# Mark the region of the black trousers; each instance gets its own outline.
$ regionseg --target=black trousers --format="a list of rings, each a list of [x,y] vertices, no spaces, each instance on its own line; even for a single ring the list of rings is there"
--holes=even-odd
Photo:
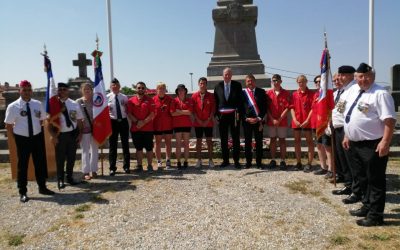
[[[344,186],[352,188],[352,193],[358,196],[362,195],[360,186],[358,178],[354,175],[354,171],[350,159],[350,155],[349,151],[345,150],[342,145],[342,142],[344,138],[344,128],[342,127],[340,128],[335,128],[335,148],[334,146],[335,154],[335,163],[338,175],[344,178]]]
[[[259,131],[259,123],[254,124],[250,124],[250,123],[244,121],[243,123],[243,127],[245,139],[245,152],[246,162],[249,166],[250,165],[252,161],[253,152],[252,147],[252,143],[253,133],[255,138],[256,146],[256,162],[257,166],[260,166],[261,164],[263,153],[262,149],[263,145],[263,130]]]
[[[68,180],[72,179],[73,173],[73,169],[75,162],[76,158],[77,144],[76,140],[77,138],[77,133],[75,129],[74,131],[68,132],[60,133],[58,137],[58,142],[55,147],[56,162],[57,168],[57,175],[58,179],[64,179],[65,172]],[[65,161],[66,163],[66,171],[64,171]]]
[[[18,162],[17,167],[17,186],[20,194],[27,194],[27,173],[29,162],[30,155],[32,155],[35,171],[35,175],[36,181],[39,187],[45,187],[45,184],[47,176],[47,164],[45,151],[44,136],[42,132],[32,137],[27,137],[14,134],[15,142],[16,142]]]
[[[377,146],[381,139],[376,140],[355,142],[350,141],[350,148],[351,162],[355,171],[354,173],[359,180],[361,190],[364,195],[362,202],[364,207],[369,211],[367,217],[372,218],[382,218],[385,206],[386,192],[386,169],[388,160],[388,156],[380,157],[377,152],[375,152]]]
[[[219,122],[219,131],[221,140],[221,144],[222,156],[224,162],[229,162],[228,136],[229,131],[229,129],[232,137],[233,147],[233,158],[235,163],[239,163],[240,146],[240,142],[239,138],[240,134],[240,124],[241,123],[237,122],[235,127],[235,115],[233,114],[227,114],[225,115],[221,115]]]
[[[123,164],[123,169],[130,169],[130,163],[129,140],[129,127],[128,120],[125,118],[120,121],[111,119],[112,131],[112,133],[109,139],[109,156],[110,170],[116,171],[117,150],[118,146],[118,135],[120,135],[123,152],[124,163]]]

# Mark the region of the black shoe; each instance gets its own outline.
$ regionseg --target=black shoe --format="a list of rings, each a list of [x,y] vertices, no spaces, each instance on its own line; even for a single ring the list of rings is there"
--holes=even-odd
[[[339,190],[333,190],[332,193],[334,195],[349,195],[353,192],[352,191],[350,187],[345,187]]]
[[[58,189],[60,192],[60,189],[64,189],[65,187],[64,180],[62,179],[58,179],[57,184]]]
[[[143,172],[143,168],[142,165],[137,165],[136,169],[133,170],[133,172],[138,173],[142,173]]]
[[[110,170],[109,175],[111,176],[115,176],[116,172],[115,170]]]
[[[183,169],[182,165],[180,161],[178,161],[177,164],[177,168],[178,170],[182,170]]]
[[[150,174],[152,174],[154,172],[153,169],[152,165],[149,165],[147,168],[147,172]]]
[[[340,183],[344,183],[344,178],[342,177],[336,177],[336,181],[334,181],[334,178],[332,178],[328,181],[331,183],[335,183],[333,182]]]
[[[263,167],[262,163],[258,163],[256,166],[257,169],[263,169],[264,165]]]
[[[306,164],[304,167],[303,172],[308,173],[312,172],[312,166],[310,164]]]
[[[279,169],[282,171],[286,170],[287,166],[285,161],[281,161],[280,164]]]
[[[319,170],[314,171],[314,175],[325,175],[328,171],[322,168],[317,169]]]
[[[365,218],[356,221],[357,225],[367,227],[376,226],[380,226],[384,224],[383,219],[384,218],[375,219],[369,218]]]
[[[293,170],[295,171],[299,171],[303,170],[303,167],[301,163],[300,162],[296,164]]]
[[[125,174],[130,174],[130,169],[126,168],[124,170]]]
[[[241,166],[239,162],[235,162],[234,165],[235,169],[241,169]]]
[[[188,162],[186,161],[184,161],[183,166],[184,169],[187,169],[188,167]]]
[[[45,195],[54,195],[55,193],[55,192],[50,190],[46,187],[42,187],[40,188],[39,189],[39,193]]]
[[[230,165],[229,162],[222,162],[219,167],[221,168],[228,167]]]
[[[276,161],[275,160],[271,160],[269,164],[269,168],[272,169],[274,169],[276,166]]]
[[[67,178],[67,183],[71,185],[72,186],[80,184],[78,183],[80,182],[76,182],[74,179],[70,178],[68,180]]]
[[[247,169],[251,168],[252,164],[250,163],[246,163],[245,168]]]
[[[347,198],[346,198],[341,201],[345,204],[353,204],[358,202],[361,201],[361,197],[358,196],[354,194],[349,195]]]
[[[353,216],[360,217],[366,217],[368,214],[368,210],[362,207],[361,208],[354,210],[349,210],[349,214]]]
[[[25,194],[21,194],[20,197],[20,202],[25,203],[29,201],[29,197]]]

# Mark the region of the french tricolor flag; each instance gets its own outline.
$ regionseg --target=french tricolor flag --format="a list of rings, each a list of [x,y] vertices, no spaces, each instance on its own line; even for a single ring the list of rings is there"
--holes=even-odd
[[[101,58],[102,52],[96,50],[91,54],[94,58],[95,76],[94,88],[93,99],[93,126],[92,131],[94,140],[99,146],[103,145],[108,138],[112,134],[111,122],[109,114],[109,109],[107,104],[106,93],[105,89],[103,76],[102,71]]]
[[[44,57],[44,67],[45,71],[47,74],[47,80],[46,103],[46,112],[48,113],[49,117],[49,123],[58,131],[54,131],[58,134],[60,130],[60,120],[59,116],[61,113],[61,105],[57,95],[57,91],[54,79],[53,77],[51,61],[47,55],[47,51],[46,50],[44,54],[42,54]]]

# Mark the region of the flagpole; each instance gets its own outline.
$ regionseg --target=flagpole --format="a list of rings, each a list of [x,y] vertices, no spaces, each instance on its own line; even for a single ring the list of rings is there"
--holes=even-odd
[[[369,65],[372,67],[374,67],[374,0],[369,0]]]
[[[110,63],[110,83],[114,77],[113,62],[113,58],[112,39],[112,34],[111,15],[111,0],[106,0],[107,8],[107,15],[108,33],[108,43],[109,47]]]

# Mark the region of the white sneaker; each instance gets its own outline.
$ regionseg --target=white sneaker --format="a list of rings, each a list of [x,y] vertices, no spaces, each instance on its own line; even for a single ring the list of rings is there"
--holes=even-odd
[[[160,168],[162,168],[162,162],[160,161],[158,161],[157,166],[158,170]]]
[[[209,166],[210,168],[214,168],[215,166],[213,160],[209,160]]]
[[[196,164],[195,168],[201,168],[202,164],[202,161],[199,159]]]

